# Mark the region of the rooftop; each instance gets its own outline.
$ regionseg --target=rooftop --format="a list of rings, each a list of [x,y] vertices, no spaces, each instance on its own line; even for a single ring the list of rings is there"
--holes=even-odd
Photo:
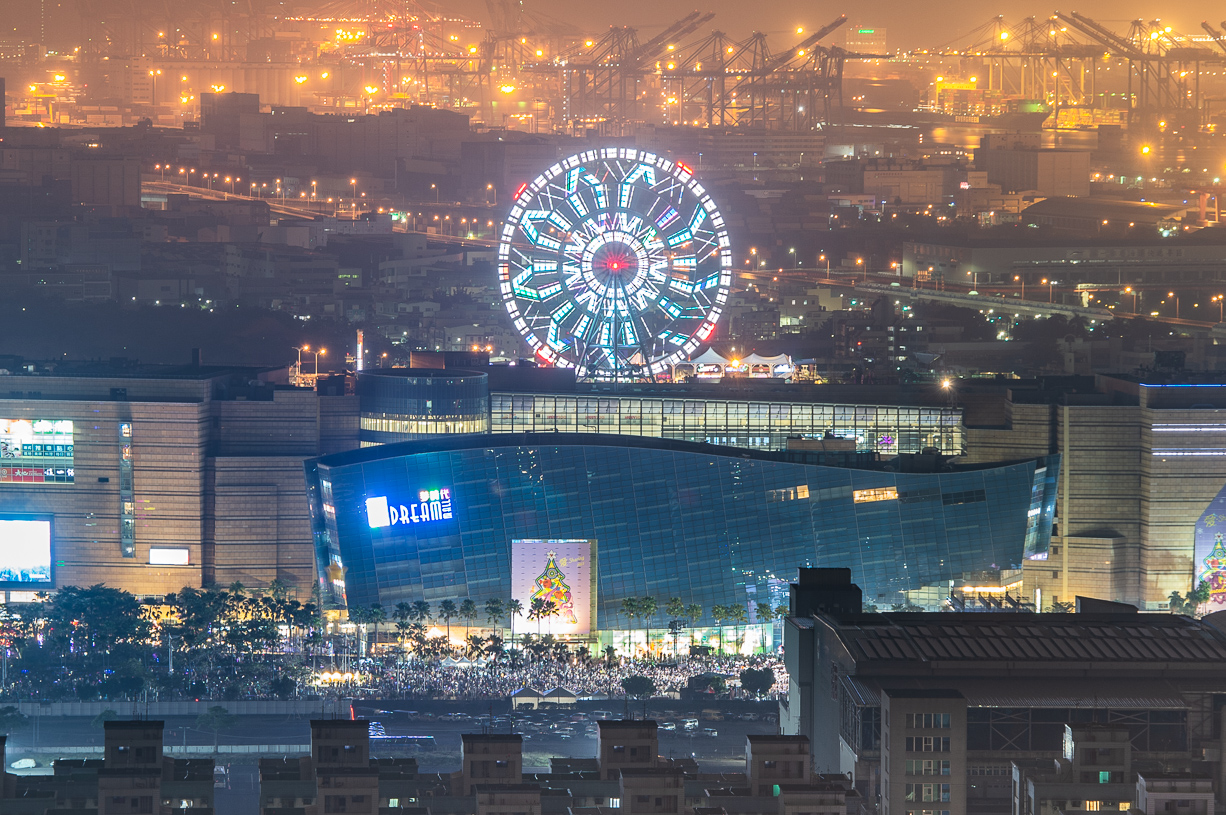
[[[1134,673],[1141,667],[1179,666],[1220,671],[1226,667],[1226,635],[1211,624],[1176,615],[1142,614],[1050,614],[972,615],[952,613],[891,613],[852,615],[840,621],[822,617],[857,665],[857,674],[863,675],[866,669],[910,666],[935,668],[944,665],[990,662],[999,664],[1025,663],[1031,666],[1064,663],[1080,666],[1125,665]]]

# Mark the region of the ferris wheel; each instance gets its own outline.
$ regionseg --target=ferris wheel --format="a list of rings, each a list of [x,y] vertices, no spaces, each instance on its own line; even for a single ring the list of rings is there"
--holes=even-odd
[[[515,328],[544,363],[576,368],[579,376],[658,375],[694,352],[714,331],[727,299],[732,276],[732,251],[722,215],[687,165],[632,148],[609,148],[576,154],[558,163],[518,191],[500,238],[498,266],[501,294]]]

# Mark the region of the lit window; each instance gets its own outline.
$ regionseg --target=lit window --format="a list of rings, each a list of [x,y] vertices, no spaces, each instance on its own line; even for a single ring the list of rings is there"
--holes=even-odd
[[[885,501],[898,499],[898,492],[896,487],[888,487],[882,488],[859,490],[853,491],[853,503],[859,503]]]

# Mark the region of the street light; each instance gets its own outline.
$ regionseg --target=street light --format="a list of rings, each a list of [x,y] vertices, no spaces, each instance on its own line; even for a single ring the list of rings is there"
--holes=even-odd
[[[823,261],[826,263],[827,279],[830,277],[830,260],[827,255],[823,253],[824,254],[819,254],[818,258],[819,262]]]
[[[1041,280],[1041,283],[1049,285],[1049,303],[1054,302],[1053,288],[1056,282],[1056,281],[1045,278]]]
[[[435,191],[436,200],[436,204],[440,203],[439,202],[439,193],[438,188],[436,183],[432,183],[430,186],[433,191]]]
[[[491,192],[492,199],[490,203],[491,206],[497,206],[497,191],[492,183],[487,183],[486,188],[487,192]]]
[[[1219,294],[1211,299],[1219,303],[1219,322],[1226,322],[1226,303],[1226,295]]]
[[[1133,311],[1134,315],[1137,314],[1138,307],[1137,306],[1137,294],[1139,293],[1130,286],[1125,288],[1125,293],[1129,293],[1132,294],[1133,300]]]
[[[1173,292],[1168,292],[1168,298],[1174,298],[1176,303],[1176,319],[1179,319],[1180,306],[1179,301],[1179,297]]]
[[[1015,275],[1014,278],[1015,282],[1020,282],[1020,298],[1024,300],[1025,298],[1025,282],[1023,278],[1019,275]]]
[[[351,178],[350,185],[351,183],[351,195],[352,207],[354,215],[356,221],[356,178]]]

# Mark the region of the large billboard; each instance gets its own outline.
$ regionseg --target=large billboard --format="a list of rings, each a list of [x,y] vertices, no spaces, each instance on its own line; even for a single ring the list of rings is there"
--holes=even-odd
[[[1195,587],[1202,581],[1207,582],[1209,588],[1208,611],[1219,611],[1226,602],[1226,542],[1222,539],[1226,531],[1226,487],[1223,487],[1199,518],[1195,528],[1194,559]]]
[[[555,612],[522,624],[522,630],[532,633],[549,634],[556,636],[578,636],[590,634],[596,619],[596,540],[548,540],[531,539],[511,541],[511,596],[522,604],[526,615],[531,608],[533,600],[540,600]]]
[[[0,516],[0,588],[50,588],[52,583],[52,523],[50,518],[11,516]]]
[[[72,420],[30,419],[0,419],[0,483],[37,484],[71,484],[75,480],[73,425]]]

